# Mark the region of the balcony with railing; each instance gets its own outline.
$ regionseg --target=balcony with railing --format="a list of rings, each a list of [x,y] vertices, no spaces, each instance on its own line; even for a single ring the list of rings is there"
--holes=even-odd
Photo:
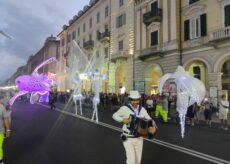
[[[162,9],[158,8],[154,10],[152,10],[144,14],[143,15],[143,22],[147,25],[151,24],[153,22],[161,22],[162,20]]]
[[[93,49],[94,45],[94,41],[93,40],[89,40],[83,43],[83,48],[87,50],[89,50]]]
[[[216,30],[212,32],[211,31],[210,38],[210,42],[214,42],[223,41],[229,39],[230,39],[230,26]]]
[[[106,31],[102,33],[100,31],[97,35],[98,42],[99,41],[103,43],[106,43],[110,41],[110,32],[108,30],[104,30]]]
[[[138,58],[141,60],[143,60],[156,56],[160,56],[164,55],[160,52],[159,47],[157,44],[156,46],[155,46],[148,48],[140,50],[138,54]]]
[[[111,55],[110,59],[113,63],[114,62],[117,60],[122,60],[120,59],[125,60],[129,57],[128,51],[121,51],[116,53],[115,53]]]

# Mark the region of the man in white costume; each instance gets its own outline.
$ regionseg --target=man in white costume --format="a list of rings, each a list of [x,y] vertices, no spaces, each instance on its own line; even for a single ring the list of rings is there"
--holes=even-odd
[[[134,131],[136,130],[131,128],[130,129],[132,120],[131,117],[144,118],[150,120],[152,125],[148,128],[148,133],[153,136],[156,132],[156,125],[155,123],[148,114],[146,110],[146,109],[141,106],[140,105],[140,99],[141,97],[138,91],[130,91],[130,92],[129,96],[130,102],[127,106],[125,105],[120,107],[120,108],[117,112],[113,114],[113,119],[117,121],[117,122],[121,122],[123,123],[123,127],[122,128],[123,132],[121,136],[126,153],[126,159],[127,157],[126,163],[129,164],[139,164],[141,163],[143,144],[143,137],[140,136],[133,133],[133,129]]]

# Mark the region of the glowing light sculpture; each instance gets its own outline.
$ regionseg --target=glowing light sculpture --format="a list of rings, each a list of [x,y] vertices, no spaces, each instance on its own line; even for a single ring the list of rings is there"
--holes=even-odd
[[[102,65],[104,62],[104,55],[98,50],[102,50],[101,46],[102,45],[98,43],[97,46],[95,46],[94,54],[93,55],[91,65],[91,69],[90,69],[92,76],[94,87],[94,93],[93,104],[94,112],[93,110],[92,120],[95,120],[98,124],[98,111],[97,107],[100,102],[100,95],[99,97],[100,89],[100,80],[102,77],[102,75],[100,74],[102,66]]]
[[[75,104],[75,113],[77,114],[78,109],[77,106],[77,101],[79,101],[80,111],[81,116],[82,114],[82,102],[81,102],[84,98],[81,93],[81,86],[82,80],[80,75],[82,74],[86,74],[89,79],[90,77],[93,82],[94,90],[93,106],[94,110],[93,112],[92,119],[92,120],[96,120],[97,123],[98,121],[98,113],[97,106],[100,102],[99,91],[100,93],[100,78],[102,77],[100,73],[101,68],[104,61],[104,55],[98,54],[100,48],[102,51],[101,44],[99,44],[99,43],[94,46],[93,55],[90,60],[88,59],[86,54],[82,51],[78,44],[74,41],[73,40],[73,45],[71,48],[70,53],[68,58],[68,62],[71,72],[70,74],[73,82],[75,85],[74,91],[72,97],[73,95],[73,100]]]
[[[89,65],[89,61],[88,61],[87,57],[76,42],[77,41],[73,41],[73,44],[70,50],[70,52],[68,58],[68,63],[70,72],[70,76],[72,81],[75,86],[74,85],[74,90],[72,95],[74,103],[75,103],[75,114],[77,115],[78,108],[77,107],[77,101],[79,101],[79,107],[81,116],[82,114],[82,99],[84,99],[84,98],[81,92],[81,84],[82,80],[80,76],[80,74],[85,73]]]
[[[185,126],[185,118],[187,111],[188,107],[196,102],[199,104],[201,103],[205,96],[205,87],[203,83],[199,80],[198,79],[191,76],[187,73],[185,71],[183,67],[179,66],[178,67],[175,73],[170,73],[166,74],[159,79],[158,83],[159,93],[162,94],[163,92],[163,87],[165,83],[168,79],[174,79],[175,82],[177,87],[177,110],[179,114],[181,127],[181,134],[182,138],[184,138]]]
[[[39,69],[44,66],[53,62],[57,62],[56,58],[53,57],[46,60],[36,67],[32,74],[33,75],[23,75],[16,78],[15,82],[18,87],[20,91],[18,92],[10,99],[9,104],[12,105],[13,105],[14,101],[20,96],[24,95],[31,92],[30,101],[31,104],[34,104],[34,98],[37,94],[42,95],[40,96],[46,95],[49,93],[51,85],[55,82],[56,84],[57,82],[55,79],[47,77],[44,73],[40,74],[38,72]]]

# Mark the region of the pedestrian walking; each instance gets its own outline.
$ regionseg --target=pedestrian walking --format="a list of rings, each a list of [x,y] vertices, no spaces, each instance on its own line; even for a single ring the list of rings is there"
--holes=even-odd
[[[212,106],[210,98],[205,98],[204,105],[204,113],[206,124],[207,125],[210,127],[211,127],[212,119],[212,108],[213,104]]]
[[[0,119],[1,117],[0,122],[0,164],[3,164],[4,160],[3,162],[3,145],[4,139],[6,136],[6,138],[10,137],[10,131],[11,133],[10,126],[10,112],[7,112],[7,111],[3,103],[3,100],[4,98],[1,94],[0,99]]]
[[[146,101],[146,106],[148,114],[153,118],[153,114],[154,112],[153,108],[154,106],[154,102],[152,96],[148,96],[147,100]]]
[[[167,123],[168,121],[168,101],[166,95],[162,95],[159,97],[159,101],[158,99],[156,109],[155,116],[158,117],[160,115],[162,118],[164,123]]]
[[[55,101],[56,103],[57,97],[56,93],[52,92],[50,92],[49,96],[49,100],[50,108],[51,110],[56,108]]]
[[[188,119],[189,117],[189,122],[190,126],[194,126],[195,124],[194,118],[196,110],[196,106],[197,106],[195,103],[191,105],[188,107],[187,114]]]
[[[143,136],[139,133],[141,130],[146,131],[152,138],[156,131],[156,127],[155,123],[148,114],[145,108],[140,105],[140,99],[141,97],[138,91],[130,91],[129,97],[130,101],[131,102],[127,105],[121,106],[119,110],[117,112],[113,114],[113,119],[117,121],[118,122],[122,122],[123,124],[122,130],[123,130],[121,137],[126,154],[126,163],[129,164],[139,164],[141,163],[143,144]],[[145,126],[145,129],[141,129],[139,132],[138,129],[136,120],[140,120],[144,118],[151,122],[146,123],[150,126]]]
[[[227,100],[225,95],[223,95],[222,94],[221,99],[219,103],[219,118],[221,122],[221,128],[225,130],[228,130],[227,120],[229,109],[229,101]]]

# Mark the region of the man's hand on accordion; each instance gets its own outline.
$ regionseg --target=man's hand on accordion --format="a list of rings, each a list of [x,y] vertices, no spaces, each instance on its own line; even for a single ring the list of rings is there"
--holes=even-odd
[[[149,127],[148,130],[148,132],[154,135],[156,132],[156,127]]]
[[[123,118],[123,121],[121,121],[125,124],[129,124],[130,122],[130,118]]]

